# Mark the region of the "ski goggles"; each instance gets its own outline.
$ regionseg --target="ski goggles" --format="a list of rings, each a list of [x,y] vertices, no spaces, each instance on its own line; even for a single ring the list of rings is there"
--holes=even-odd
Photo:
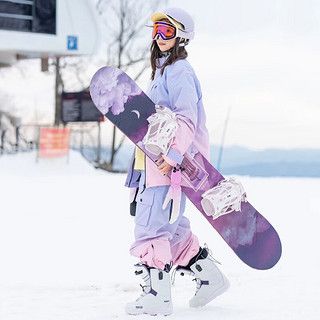
[[[177,28],[171,24],[164,22],[155,22],[153,26],[153,30],[152,39],[154,40],[156,39],[158,35],[164,40],[168,40],[173,39],[177,36]]]

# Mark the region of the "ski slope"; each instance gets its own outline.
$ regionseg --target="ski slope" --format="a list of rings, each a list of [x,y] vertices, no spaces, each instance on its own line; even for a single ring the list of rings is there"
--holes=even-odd
[[[138,261],[127,253],[133,238],[134,221],[128,212],[128,190],[123,187],[125,175],[109,173],[92,168],[77,152],[71,152],[69,160],[64,159],[42,160],[36,162],[36,153],[0,156],[0,320],[65,320],[150,319],[147,315],[135,317],[126,315],[123,309],[126,303],[140,296],[139,277],[134,276],[133,264]],[[172,292],[175,313],[169,319],[235,320],[285,320],[318,319],[320,312],[320,254],[318,248],[320,219],[318,205],[320,197],[320,179],[278,178],[261,178],[239,177],[247,192],[249,201],[270,220],[279,233],[283,244],[283,256],[277,266],[267,271],[258,271],[250,268],[242,263],[220,237],[189,202],[186,215],[191,219],[193,230],[198,236],[202,244],[207,243],[214,255],[222,264],[221,268],[230,279],[231,285],[230,290],[202,309],[189,309],[188,302],[195,290],[195,282],[190,278],[177,276]]]

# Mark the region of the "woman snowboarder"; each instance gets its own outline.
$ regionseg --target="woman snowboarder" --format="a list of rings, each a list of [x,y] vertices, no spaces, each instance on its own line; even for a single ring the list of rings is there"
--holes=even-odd
[[[171,8],[155,13],[150,17],[153,24],[153,31],[151,49],[151,65],[152,69],[151,82],[147,94],[156,105],[168,108],[176,115],[178,127],[168,152],[160,157],[158,167],[137,148],[125,185],[131,188],[132,198],[136,204],[134,211],[135,217],[135,242],[131,245],[130,254],[140,259],[140,263],[135,265],[137,275],[141,276],[145,282],[142,295],[135,301],[127,304],[126,309],[127,314],[160,314],[169,315],[173,311],[171,295],[170,272],[172,266],[176,265],[174,272],[189,274],[196,279],[197,286],[195,294],[189,303],[190,307],[199,307],[204,306],[226,290],[230,284],[227,279],[218,268],[207,247],[200,247],[198,239],[191,231],[189,221],[183,214],[185,209],[186,197],[183,193],[178,197],[173,196],[174,192],[170,192],[174,186],[168,175],[171,171],[171,178],[179,184],[181,180],[180,172],[177,168],[178,159],[187,152],[192,153],[195,147],[209,160],[209,137],[206,125],[206,118],[202,100],[202,95],[200,85],[194,71],[188,61],[186,47],[194,37],[194,23],[192,17],[182,9],[176,8]],[[164,201],[170,205],[163,206]]]

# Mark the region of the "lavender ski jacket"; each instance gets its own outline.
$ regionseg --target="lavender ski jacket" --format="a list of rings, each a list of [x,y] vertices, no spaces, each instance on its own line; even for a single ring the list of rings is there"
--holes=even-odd
[[[193,155],[198,149],[209,161],[209,135],[206,126],[206,117],[202,101],[202,94],[199,82],[192,67],[186,59],[178,61],[171,65],[165,67],[163,76],[161,73],[161,69],[157,68],[154,80],[150,84],[147,94],[154,103],[158,105],[170,108],[177,116],[179,126],[174,140],[170,150],[164,158],[168,163],[174,166],[181,161],[183,155],[187,152]],[[156,165],[146,156],[146,187],[166,185],[170,185],[170,179],[159,172]],[[126,187],[138,187],[140,173],[134,169],[134,157],[133,157],[129,170],[126,182]],[[164,64],[166,57],[160,58],[159,65]]]

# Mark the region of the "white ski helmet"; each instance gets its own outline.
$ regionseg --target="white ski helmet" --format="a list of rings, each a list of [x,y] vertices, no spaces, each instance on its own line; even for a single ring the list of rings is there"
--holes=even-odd
[[[188,40],[186,44],[191,40],[194,38],[194,22],[190,14],[183,10],[184,9],[176,8],[169,8],[162,11],[163,12],[158,12],[154,13],[151,17],[151,22],[155,22],[159,21],[163,19],[167,19],[177,28],[181,31],[182,31],[183,36],[182,37]]]

